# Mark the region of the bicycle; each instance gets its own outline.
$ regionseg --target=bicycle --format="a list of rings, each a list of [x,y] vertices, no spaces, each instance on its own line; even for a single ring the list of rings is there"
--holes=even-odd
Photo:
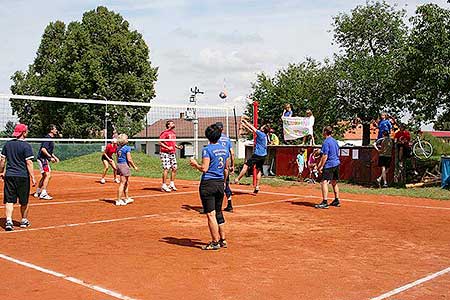
[[[412,146],[412,151],[414,155],[417,159],[422,160],[427,159],[431,157],[433,153],[433,147],[430,142],[421,139],[420,137],[422,133],[422,132],[419,131],[414,142]]]

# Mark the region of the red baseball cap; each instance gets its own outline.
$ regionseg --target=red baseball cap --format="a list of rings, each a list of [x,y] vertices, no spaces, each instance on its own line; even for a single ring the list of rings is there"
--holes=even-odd
[[[14,136],[12,137],[19,137],[20,135],[28,130],[28,127],[24,124],[23,124],[20,123],[15,126],[14,131],[12,135]]]

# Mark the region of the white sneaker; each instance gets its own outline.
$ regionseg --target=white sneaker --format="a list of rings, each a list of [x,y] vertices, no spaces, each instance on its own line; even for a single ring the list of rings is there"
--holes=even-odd
[[[376,181],[378,185],[380,189],[381,187],[381,182],[382,178],[380,177],[379,176],[376,180]]]
[[[124,206],[128,204],[123,200],[121,199],[122,200],[117,200],[115,203],[116,206]]]
[[[126,198],[124,202],[127,204],[133,203],[134,201],[134,199],[132,198],[127,198],[127,200]]]
[[[106,181],[103,177],[100,181],[101,184],[105,184],[106,182]]]
[[[177,191],[177,189],[174,184],[173,185],[169,185],[169,188],[174,191]]]
[[[36,198],[39,198],[40,194],[41,193],[36,192],[32,195]]]
[[[161,190],[165,192],[171,192],[171,189],[166,185],[162,185]]]
[[[118,178],[117,178],[113,181],[116,183],[120,183],[120,179]]]
[[[40,199],[47,200],[52,200],[53,198],[53,197],[47,194],[43,195],[42,193],[39,197]]]

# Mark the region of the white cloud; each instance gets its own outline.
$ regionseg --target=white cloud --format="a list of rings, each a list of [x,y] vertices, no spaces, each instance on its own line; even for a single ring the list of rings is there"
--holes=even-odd
[[[0,92],[7,92],[11,83],[9,77],[17,70],[26,70],[28,65],[32,63],[44,29],[49,22],[60,19],[66,22],[80,20],[84,12],[93,9],[98,5],[103,5],[122,15],[135,29],[142,33],[151,50],[151,60],[153,65],[159,67],[159,76],[156,84],[157,96],[155,100],[160,103],[178,103],[187,101],[190,93],[189,88],[196,85],[207,92],[202,99],[205,103],[216,103],[225,78],[229,96],[226,101],[239,103],[251,90],[251,82],[256,81],[256,74],[263,72],[274,74],[276,70],[292,62],[300,62],[308,56],[321,60],[333,53],[331,26],[331,17],[341,12],[347,12],[358,4],[364,4],[365,0],[345,0],[325,1],[287,0],[283,1],[229,0],[206,1],[198,0],[95,0],[75,1],[64,0],[56,1],[43,0],[39,1],[23,0],[6,1],[0,0],[0,34],[4,42],[0,44]],[[415,5],[425,2],[420,0],[388,0],[389,3],[399,3],[401,8],[408,3],[408,13],[413,14]],[[441,0],[437,0],[433,2],[443,5]]]
[[[190,30],[184,28],[178,27],[170,33],[175,34],[173,35],[177,36],[190,39],[195,39],[199,37],[200,36],[196,33]]]

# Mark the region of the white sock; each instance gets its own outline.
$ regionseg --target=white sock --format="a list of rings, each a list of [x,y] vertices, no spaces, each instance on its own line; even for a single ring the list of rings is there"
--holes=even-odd
[[[174,181],[170,181],[170,186],[174,186]]]
[[[48,194],[47,193],[46,189],[42,189],[41,194],[42,195],[44,196]]]
[[[25,222],[28,221],[27,218],[22,218],[21,222]]]
[[[37,188],[36,193],[39,193],[37,194],[41,193],[41,189],[39,188]]]
[[[12,218],[6,218],[7,223],[8,222],[12,222]]]
[[[162,187],[167,187],[167,185],[168,184],[164,183],[163,182]]]

